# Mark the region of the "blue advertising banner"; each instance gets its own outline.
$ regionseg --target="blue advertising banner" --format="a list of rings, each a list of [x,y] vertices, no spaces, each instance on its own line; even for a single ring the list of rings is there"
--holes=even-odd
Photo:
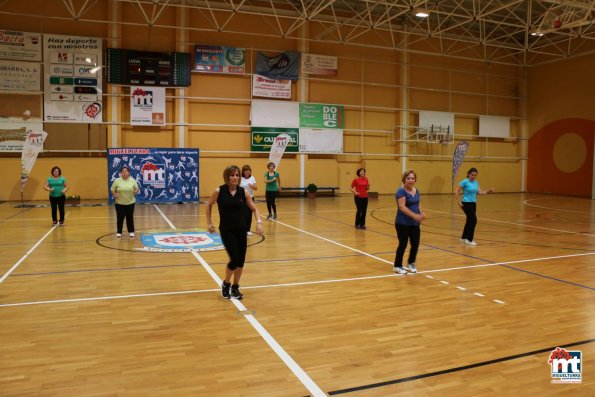
[[[255,73],[266,77],[270,79],[281,80],[298,80],[299,76],[300,56],[300,52],[285,52],[273,57],[269,57],[259,52],[258,54]]]
[[[195,61],[194,70],[198,72],[218,73],[241,74],[245,74],[245,64],[246,60],[244,48],[240,48],[220,46],[195,45]]]
[[[199,158],[199,149],[145,148],[107,148],[108,170],[108,195],[110,204],[114,202],[110,189],[111,185],[120,175],[120,171],[123,166],[127,166],[131,172],[131,177],[135,179],[140,189],[137,199],[137,203],[180,202],[199,202],[198,180],[199,170],[198,162]]]

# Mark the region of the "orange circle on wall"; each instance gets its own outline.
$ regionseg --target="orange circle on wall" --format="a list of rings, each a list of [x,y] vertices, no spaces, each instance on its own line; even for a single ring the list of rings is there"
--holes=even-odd
[[[560,171],[567,173],[572,173],[578,170],[584,163],[586,159],[587,153],[586,143],[581,136],[575,133],[565,133],[559,137],[555,143],[553,150],[553,159],[556,166]]]

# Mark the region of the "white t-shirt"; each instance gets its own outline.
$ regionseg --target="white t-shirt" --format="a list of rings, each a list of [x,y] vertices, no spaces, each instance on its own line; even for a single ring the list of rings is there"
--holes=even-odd
[[[254,197],[254,193],[253,189],[248,184],[252,185],[256,184],[256,180],[255,180],[254,176],[251,176],[247,179],[243,177],[241,179],[240,187],[243,187],[249,193],[252,198]]]

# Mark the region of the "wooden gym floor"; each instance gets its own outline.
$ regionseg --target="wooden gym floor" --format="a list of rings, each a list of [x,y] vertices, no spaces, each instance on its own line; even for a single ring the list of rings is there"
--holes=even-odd
[[[251,236],[242,287],[245,297],[242,302],[220,299],[218,282],[228,261],[225,251],[190,253],[149,253],[132,250],[140,246],[139,239],[115,239],[115,212],[112,206],[67,207],[66,226],[51,228],[49,208],[15,208],[16,203],[0,203],[0,396],[289,396],[324,395],[369,396],[531,396],[593,395],[595,388],[595,200],[532,194],[496,194],[479,198],[476,248],[458,242],[465,218],[449,195],[421,195],[426,214],[417,264],[419,274],[400,276],[391,273],[397,241],[394,229],[395,201],[390,195],[370,200],[366,231],[353,228],[354,204],[351,196],[313,199],[281,198],[278,222],[264,220],[265,238]],[[136,210],[137,236],[144,230],[205,227],[204,205],[139,205]],[[583,384],[551,384],[549,352],[557,346],[582,352]],[[257,206],[266,215],[264,202]]]

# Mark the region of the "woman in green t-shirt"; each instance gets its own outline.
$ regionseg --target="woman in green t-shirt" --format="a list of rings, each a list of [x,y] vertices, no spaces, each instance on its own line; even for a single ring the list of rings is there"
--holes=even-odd
[[[45,190],[49,191],[49,198],[51,206],[52,221],[54,226],[59,223],[61,227],[64,223],[64,216],[65,192],[69,189],[65,179],[61,174],[61,170],[58,166],[54,166],[51,170],[51,175],[46,183]],[[60,218],[58,222],[57,213],[59,209]]]
[[[264,180],[266,185],[265,194],[266,201],[268,212],[267,219],[277,219],[277,210],[275,202],[278,192],[281,191],[281,182],[279,173],[275,171],[276,166],[273,162],[269,162],[267,166],[268,170],[264,175]]]
[[[135,179],[131,177],[127,166],[122,167],[120,172],[121,176],[115,180],[111,187],[111,191],[115,201],[115,205],[117,216],[117,238],[121,238],[122,234],[124,219],[126,219],[127,228],[130,238],[134,238],[135,234],[134,221],[134,211],[136,199],[135,196],[140,190]]]

